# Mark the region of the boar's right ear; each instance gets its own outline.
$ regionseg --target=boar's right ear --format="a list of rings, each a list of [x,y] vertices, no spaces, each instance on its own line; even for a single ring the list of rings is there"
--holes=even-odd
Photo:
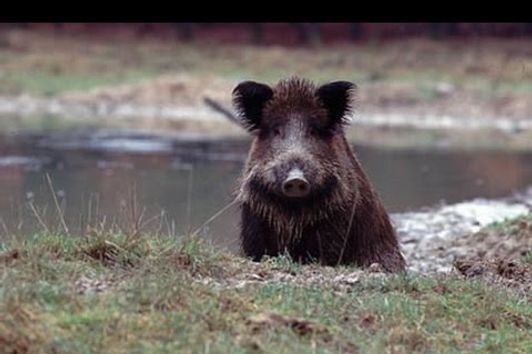
[[[273,90],[267,85],[251,81],[246,81],[239,84],[233,91],[233,104],[243,120],[244,125],[247,130],[252,131],[258,128],[261,120],[262,112],[265,104],[273,95]]]
[[[346,124],[349,120],[345,117],[352,111],[352,106],[353,94],[356,89],[356,85],[354,83],[346,81],[336,81],[320,86],[317,91],[317,94],[329,114],[330,124]]]

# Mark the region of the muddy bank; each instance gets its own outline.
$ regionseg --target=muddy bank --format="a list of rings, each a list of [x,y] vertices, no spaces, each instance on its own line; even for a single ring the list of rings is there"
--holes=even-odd
[[[8,115],[54,115],[81,120],[115,120],[129,126],[149,123],[153,128],[170,123],[197,122],[200,126],[204,123],[210,123],[212,127],[206,127],[205,131],[215,135],[219,124],[229,123],[222,115],[205,104],[204,98],[213,99],[225,107],[231,110],[231,92],[239,80],[232,80],[213,75],[194,76],[186,74],[172,74],[139,83],[97,88],[85,91],[69,91],[53,97],[47,97],[24,94],[13,96],[0,96],[0,114]],[[509,132],[532,130],[532,104],[528,92],[518,92],[488,99],[477,92],[470,92],[450,83],[436,81],[423,87],[422,93],[416,85],[401,83],[383,83],[376,81],[360,87],[357,92],[357,109],[353,118],[359,126],[368,126],[396,128],[409,127],[420,129],[477,129],[488,128]],[[232,127],[236,133],[238,127]],[[189,129],[194,127],[191,123]]]
[[[0,97],[0,114],[10,118],[3,125],[7,127],[23,127],[27,125],[50,125],[45,121],[53,116],[53,123],[60,127],[91,126],[124,129],[138,129],[163,135],[196,136],[204,139],[217,138],[241,138],[247,136],[246,132],[222,114],[202,103],[198,105],[158,105],[127,102],[101,101],[87,102],[71,100],[63,98],[42,98],[27,96],[14,97]],[[363,145],[393,148],[495,149],[529,151],[532,147],[532,119],[521,119],[504,117],[493,119],[479,119],[472,117],[412,113],[364,111],[360,110],[355,113],[347,132],[348,139]],[[224,107],[230,107],[229,103]]]
[[[153,126],[164,125],[165,121],[174,122],[196,122],[201,129],[202,123],[210,123],[211,127],[227,124],[235,132],[239,129],[231,125],[223,115],[204,105],[163,105],[143,103],[125,102],[104,99],[92,101],[80,100],[73,100],[66,98],[49,98],[26,96],[0,97],[0,114],[21,115],[54,115],[68,117],[72,119],[82,119],[101,120],[110,119],[121,120],[125,123],[140,124],[148,119]],[[380,112],[359,110],[353,118],[357,125],[362,126],[375,127],[432,129],[481,129],[489,128],[506,132],[516,132],[532,129],[532,117],[526,118],[507,118],[479,119],[475,117],[464,116],[437,115],[428,113],[390,112]],[[216,130],[210,133],[216,134]],[[230,107],[227,102],[226,107]]]
[[[506,100],[486,102],[485,98],[475,96],[445,83],[434,83],[434,87],[428,89],[431,93],[429,98],[418,97],[415,87],[377,83],[360,90],[356,110],[352,118],[353,123],[347,130],[348,138],[361,144],[399,148],[418,147],[422,148],[471,149],[476,148],[518,150],[532,150],[532,101],[517,94]],[[0,96],[0,116],[5,116],[3,126],[31,124],[31,117],[42,120],[41,124],[46,125],[45,120],[61,121],[63,125],[85,125],[123,129],[141,129],[166,134],[198,134],[206,137],[242,137],[246,135],[244,130],[217,110],[205,103],[205,98],[211,99],[232,113],[230,92],[238,80],[225,79],[215,76],[193,76],[180,74],[164,76],[142,83],[99,88],[86,91],[68,92],[52,97],[43,97],[26,94],[15,96]]]
[[[97,88],[86,91],[71,91],[52,97],[43,97],[26,94],[14,96],[0,96],[0,114],[39,115],[56,115],[79,119],[131,119],[140,121],[150,119],[154,125],[163,120],[178,121],[189,120],[198,121],[225,122],[224,117],[203,103],[205,98],[213,99],[231,110],[231,92],[239,80],[231,80],[212,75],[194,76],[184,74],[162,75],[158,78],[135,84],[123,84],[118,86]],[[434,82],[423,89],[427,92],[420,96],[419,88],[414,85],[399,83],[386,83],[374,82],[359,88],[357,92],[357,111],[354,118],[359,125],[397,127],[414,127],[420,129],[468,129],[491,128],[510,132],[528,129],[532,129],[532,104],[527,93],[516,93],[487,100],[480,94],[466,91],[447,82]]]
[[[465,257],[476,258],[482,256],[489,258],[501,257],[515,259],[520,257],[524,253],[532,251],[532,237],[496,238],[483,238],[473,235],[487,225],[515,218],[532,212],[532,187],[523,193],[507,198],[497,200],[477,199],[451,205],[445,205],[413,212],[393,214],[392,218],[395,224],[410,271],[425,273],[442,272],[450,272],[453,267],[453,260]]]
[[[522,135],[520,145],[530,146],[532,127],[531,53],[526,39],[492,39],[464,41],[435,41],[416,39],[393,42],[377,42],[307,48],[285,48],[274,46],[242,46],[183,44],[153,38],[141,40],[65,36],[38,31],[23,31],[12,29],[3,33],[3,59],[0,65],[0,115],[45,115],[61,117],[74,121],[121,127],[201,132],[206,135],[243,133],[202,102],[205,97],[215,99],[226,107],[231,107],[231,91],[239,81],[251,79],[271,84],[295,74],[312,79],[318,83],[340,79],[350,80],[358,84],[355,120],[357,128],[378,130],[373,137],[367,138],[365,142],[384,145],[393,138],[386,131],[415,130],[420,134],[402,137],[402,143],[427,139],[426,135],[443,130],[451,145],[462,141],[452,141],[453,133],[466,131],[473,132],[484,129],[504,133],[496,146],[510,144],[516,134]],[[472,133],[461,140],[478,140]]]

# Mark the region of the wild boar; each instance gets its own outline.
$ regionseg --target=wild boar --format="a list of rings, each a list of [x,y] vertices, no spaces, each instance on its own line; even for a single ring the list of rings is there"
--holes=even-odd
[[[355,84],[345,81],[336,81],[318,87],[308,80],[293,77],[282,81],[272,88],[268,85],[251,81],[242,82],[233,90],[233,103],[244,125],[253,136],[253,140],[240,182],[237,198],[241,206],[241,243],[244,254],[259,262],[264,255],[273,256],[287,254],[295,260],[305,263],[315,261],[325,265],[349,264],[365,267],[378,262],[386,271],[395,272],[404,270],[405,262],[400,250],[397,238],[387,213],[345,137],[345,129],[352,106]]]

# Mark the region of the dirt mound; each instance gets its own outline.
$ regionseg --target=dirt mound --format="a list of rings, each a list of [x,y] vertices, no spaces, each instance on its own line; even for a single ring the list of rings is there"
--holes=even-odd
[[[494,285],[508,287],[516,290],[528,296],[532,293],[532,265],[518,262],[500,259],[488,260],[456,260],[453,265],[456,270],[461,274],[469,278],[480,278]]]
[[[520,91],[508,93],[493,94],[490,99],[486,99],[486,94],[468,89],[464,87],[444,82],[435,81],[431,83],[426,83],[421,87],[416,83],[409,83],[377,82],[361,86],[359,90],[359,100],[360,106],[365,111],[373,113],[401,113],[411,115],[433,115],[459,117],[473,117],[480,121],[504,118],[515,120],[528,118],[528,112],[532,112],[532,102],[530,93],[526,91]]]
[[[231,101],[231,93],[237,82],[210,75],[206,76],[192,76],[184,74],[163,76],[156,79],[134,84],[127,84],[111,87],[96,88],[89,91],[64,93],[61,97],[62,99],[81,103],[102,102],[113,102],[120,104],[151,105],[168,106],[204,106],[203,97],[207,96],[229,105]]]
[[[398,214],[392,215],[410,270],[423,273],[440,272],[448,272],[452,270],[452,262],[457,259],[482,259],[497,258],[515,260],[532,250],[532,217],[530,203],[532,199],[532,189],[514,200],[507,199],[493,200],[477,199],[452,205],[446,205],[421,211]]]
[[[473,117],[483,120],[490,118],[506,117],[510,119],[525,118],[527,112],[532,111],[532,102],[528,93],[517,92],[510,95],[500,95],[488,101],[481,94],[472,92],[445,82],[436,82],[422,89],[413,83],[377,83],[363,85],[358,92],[358,106],[361,114],[378,112],[383,113],[398,113],[420,115],[428,114],[437,115],[447,115],[459,117]],[[192,75],[182,73],[170,75],[165,75],[155,79],[133,84],[97,88],[87,91],[68,92],[61,95],[60,99],[70,102],[89,104],[113,103],[118,104],[132,104],[136,106],[155,106],[170,107],[183,106],[204,107],[203,98],[208,97],[220,102],[226,107],[231,107],[231,92],[238,82],[215,75]]]
[[[464,255],[453,262],[454,268],[461,274],[467,277],[478,277],[494,284],[518,289],[525,294],[532,294],[532,263],[529,259],[532,255],[532,213],[513,220],[491,225],[472,235],[454,240],[450,243],[449,248],[460,248]]]
[[[532,215],[528,214],[510,222],[503,222],[484,229],[468,237],[459,238],[452,240],[449,247],[455,247],[462,248],[465,252],[464,256],[468,258],[489,259],[506,259],[515,260],[527,256],[532,250]]]

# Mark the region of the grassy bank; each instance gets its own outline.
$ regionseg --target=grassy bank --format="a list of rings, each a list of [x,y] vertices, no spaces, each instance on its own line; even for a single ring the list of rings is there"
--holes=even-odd
[[[9,353],[39,352],[76,353],[101,352],[243,353],[248,352],[299,353],[357,352],[364,353],[489,352],[526,353],[531,351],[532,308],[527,297],[480,280],[454,275],[431,277],[410,274],[392,275],[360,271],[354,268],[331,268],[314,265],[302,266],[282,257],[257,264],[217,250],[195,239],[175,240],[145,236],[130,237],[100,233],[88,237],[78,238],[55,235],[37,235],[28,240],[8,242],[0,245],[0,352]]]
[[[233,80],[245,78],[275,82],[281,78],[296,74],[320,81],[338,78],[353,80],[363,88],[376,86],[372,93],[385,106],[419,100],[430,100],[446,93],[447,89],[434,86],[443,81],[461,91],[472,92],[488,101],[500,96],[529,94],[532,89],[532,57],[526,40],[481,39],[474,41],[433,41],[425,39],[412,39],[401,41],[373,41],[314,48],[298,48],[225,45],[202,42],[188,44],[156,39],[70,36],[36,31],[11,30],[2,33],[0,60],[0,94],[7,95],[24,93],[53,96],[66,92],[141,81],[169,73],[186,72],[194,76],[218,76]],[[463,92],[459,96],[464,99]]]
[[[159,39],[155,37],[135,38],[128,37],[68,35],[57,33],[15,29],[0,32],[0,97],[5,100],[6,113],[23,118],[0,117],[0,130],[59,125],[93,125],[201,133],[212,135],[222,132],[232,135],[241,134],[232,124],[204,118],[212,113],[203,101],[204,96],[215,99],[227,107],[231,107],[231,93],[237,82],[248,79],[272,83],[295,74],[320,82],[341,79],[354,81],[358,86],[356,110],[361,116],[377,114],[388,120],[390,114],[402,117],[419,117],[412,123],[460,117],[489,123],[502,119],[506,120],[504,131],[487,124],[483,128],[465,129],[456,124],[435,129],[404,125],[374,127],[355,124],[348,134],[359,143],[394,148],[432,148],[531,150],[531,130],[513,122],[527,121],[532,110],[532,53],[527,39],[505,39],[487,38],[440,41],[418,38],[395,41],[365,41],[316,47],[297,47],[234,45],[198,41],[190,43]],[[95,117],[83,117],[72,105],[81,107]],[[26,107],[42,107],[27,117],[23,112]],[[171,116],[160,116],[153,107],[160,108]],[[188,114],[196,109],[198,116]]]

